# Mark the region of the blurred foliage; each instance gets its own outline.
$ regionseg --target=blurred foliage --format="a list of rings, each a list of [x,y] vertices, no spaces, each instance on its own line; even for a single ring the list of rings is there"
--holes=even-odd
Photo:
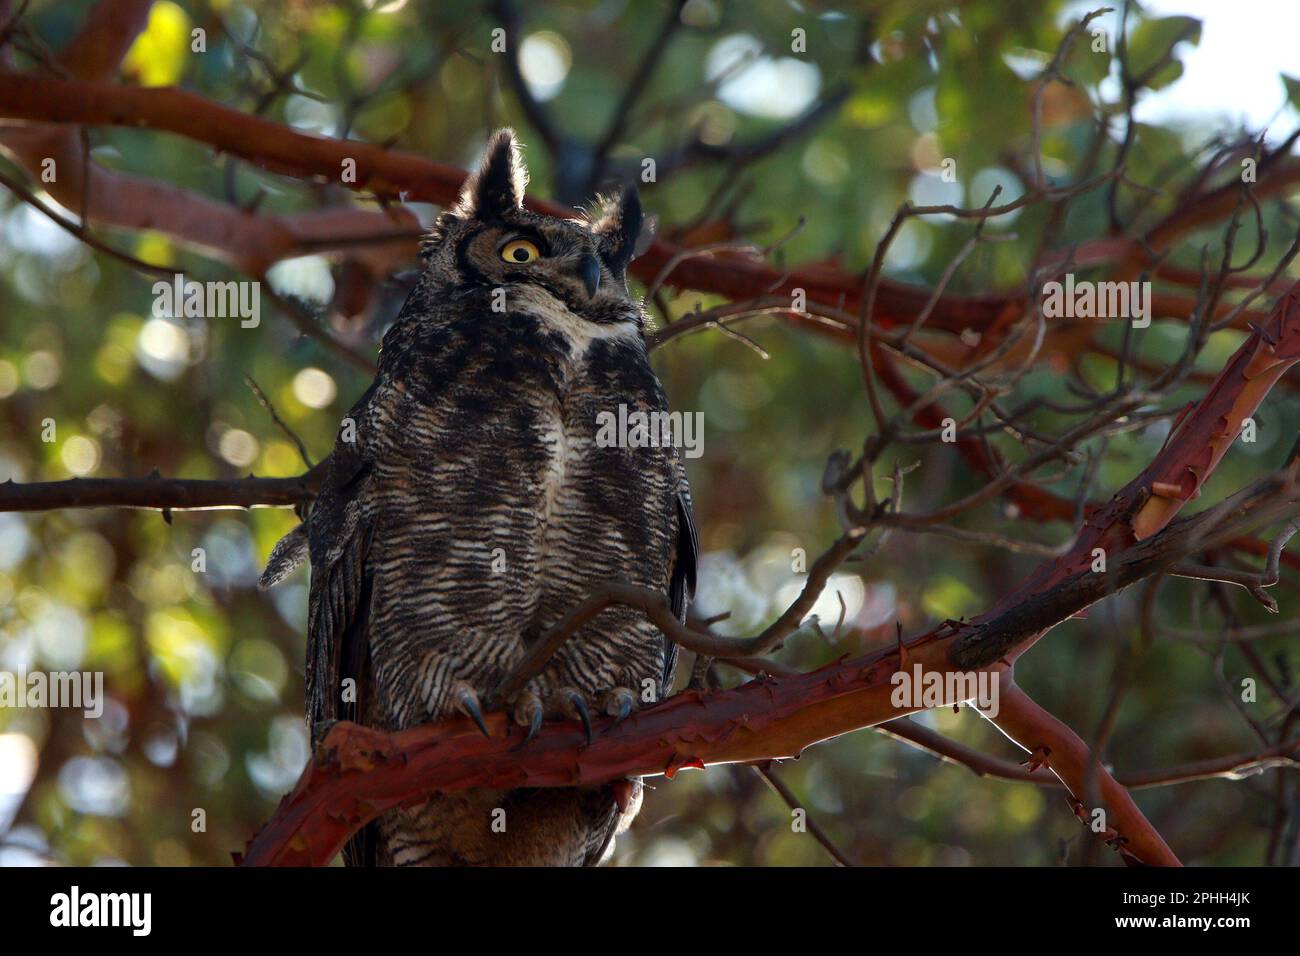
[[[289,511],[158,513],[102,510],[0,516],[0,670],[104,670],[111,702],[98,722],[71,711],[0,710],[0,828],[22,806],[0,861],[47,855],[72,863],[225,864],[274,808],[307,757],[302,708],[306,573],[265,595],[254,580],[274,541],[297,520]],[[828,119],[754,164],[694,163],[642,187],[645,204],[668,232],[733,199],[734,221],[761,244],[795,233],[775,254],[782,263],[831,262],[861,272],[902,200],[982,205],[996,183],[1007,201],[1025,191],[1033,83],[1084,6],[1026,0],[870,3],[691,0],[614,153],[625,161],[670,153],[691,128],[717,146],[749,141],[786,123],[820,94],[846,84],[847,99]],[[80,475],[289,476],[305,466],[243,381],[253,377],[317,459],[328,453],[339,418],[369,383],[266,309],[261,325],[153,318],[151,279],[82,245],[10,195],[0,199],[0,477],[32,482]],[[471,164],[492,128],[509,122],[522,132],[536,194],[553,190],[554,162],[525,120],[488,43],[496,20],[478,3],[163,0],[125,62],[131,82],[182,85],[215,101],[321,134],[362,138],[460,165]],[[860,444],[871,423],[853,350],[768,319],[745,325],[771,358],[712,332],[677,339],[654,356],[675,408],[705,413],[705,456],[691,464],[702,543],[701,613],[733,612],[721,630],[742,634],[776,615],[800,585],[790,555],[801,547],[812,560],[837,534],[834,516],[817,488],[828,453]],[[1086,839],[1059,792],[985,779],[867,730],[820,745],[776,771],[848,853],[871,864],[1050,864],[1083,859]],[[941,538],[895,534],[874,558],[847,566],[833,584],[851,607],[846,635],[829,644],[807,628],[787,643],[781,659],[804,669],[890,641],[896,619],[909,631],[980,610],[1020,579],[1036,559]],[[1297,662],[1282,640],[1226,650],[1161,639],[1140,658],[1110,746],[1119,770],[1158,768],[1255,747],[1256,739],[1220,689],[1268,662],[1291,674]],[[828,858],[809,835],[791,832],[789,808],[748,768],[720,768],[654,780],[639,821],[620,842],[616,862],[824,865]],[[667,4],[569,0],[525,7],[530,82],[566,134],[597,141]],[[94,129],[89,136],[97,162],[273,212],[368,201],[337,189],[280,178],[180,139],[126,129]],[[1278,800],[1297,801],[1273,773],[1241,782],[1209,781],[1140,793],[1140,803],[1188,863],[1249,864],[1263,860]],[[1086,737],[1099,725],[1118,664],[1138,637],[1136,591],[1057,628],[1017,669],[1028,691]],[[1091,102],[1116,110],[1118,65],[1083,37],[1045,98],[1041,146],[1046,174],[1068,184],[1083,165],[1095,131]],[[1016,289],[1047,223],[1048,209],[1032,207],[988,224],[1008,241],[982,244],[954,275],[951,292]],[[1129,178],[1162,186],[1191,177],[1216,130],[1141,125],[1129,152]],[[1300,419],[1292,396],[1273,395],[1260,413],[1260,442],[1236,445],[1202,499],[1212,503],[1280,460]],[[970,233],[970,224],[937,217],[906,225],[889,259],[890,276],[931,287]],[[953,500],[983,484],[948,448],[904,447],[922,465],[907,484],[911,511]],[[1105,497],[1151,458],[1167,432],[1162,424],[1109,440],[1094,497]],[[232,278],[218,265],[153,234],[108,234],[106,241],[199,279]],[[1174,42],[1196,42],[1196,22],[1132,16],[1131,66],[1155,65]],[[1205,585],[1178,580],[1162,587],[1155,614],[1169,625],[1218,627]],[[277,266],[271,281],[309,301],[328,302],[338,279],[335,261],[313,256]],[[1018,751],[974,714],[942,711],[918,719],[960,741],[1015,760]],[[25,15],[54,51],[75,33],[90,4],[34,0]],[[1063,248],[1106,232],[1106,189],[1074,201],[1056,244]],[[1069,536],[1065,524],[1024,527],[1001,504],[966,519],[968,526],[1055,543]],[[1079,356],[1050,353],[1016,397],[1070,400],[1065,372]],[[1121,190],[1124,220],[1148,225],[1177,202],[1177,191]],[[1142,358],[1159,366],[1181,351],[1186,323],[1160,320],[1140,340]],[[1190,269],[1219,259],[1222,224],[1188,237],[1171,260]],[[361,332],[376,342],[404,293],[397,276]],[[1090,354],[1077,367],[1096,386],[1113,381],[1115,362]],[[1241,335],[1217,334],[1200,363],[1214,370]],[[1264,220],[1275,237],[1295,231],[1284,210],[1268,205]],[[717,300],[689,292],[667,301],[674,315]],[[274,91],[266,64],[294,68],[292,88]],[[1052,490],[1073,496],[1083,470],[1062,471]],[[829,631],[840,602],[830,591],[818,608]],[[189,52],[193,26],[207,29],[206,53]],[[1066,420],[1044,409],[1033,423],[1048,432]],[[807,53],[788,53],[793,29],[807,31]],[[957,183],[937,175],[943,157],[957,158]],[[1257,268],[1270,268],[1286,243],[1274,243]],[[1149,82],[1173,82],[1177,57]],[[194,548],[205,549],[206,571],[194,571]],[[41,441],[45,420],[56,423],[56,441]],[[857,56],[868,30],[872,57]],[[207,832],[190,828],[201,808]]]

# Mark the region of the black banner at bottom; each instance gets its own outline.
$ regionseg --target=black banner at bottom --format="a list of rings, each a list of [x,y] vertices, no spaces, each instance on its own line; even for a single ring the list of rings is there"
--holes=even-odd
[[[653,935],[728,935],[782,921],[794,934],[833,922],[837,930],[918,934],[917,942],[977,941],[987,934],[1024,934],[1024,940],[1198,934],[1224,942],[1261,930],[1278,933],[1294,923],[1294,871],[1261,869],[862,869],[604,869],[573,871],[497,870],[364,871],[335,868],[316,870],[49,868],[0,870],[0,913],[8,943],[48,934],[129,946],[147,941],[182,942],[330,943],[384,941],[394,933],[431,931],[431,945],[445,940],[449,922],[458,923],[459,935],[481,924],[494,940],[528,932],[588,940],[637,939],[645,922]]]

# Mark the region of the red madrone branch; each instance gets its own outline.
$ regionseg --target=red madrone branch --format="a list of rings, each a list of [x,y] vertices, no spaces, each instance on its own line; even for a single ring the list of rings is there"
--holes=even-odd
[[[1136,581],[1167,570],[1186,555],[1220,543],[1289,512],[1297,501],[1295,458],[1282,472],[1191,518],[1172,522],[1181,505],[1193,498],[1275,381],[1300,358],[1300,282],[1279,301],[1267,326],[1256,330],[1228,361],[1214,383],[1146,469],[1090,516],[1067,554],[1044,563],[989,611],[968,622],[947,622],[907,642],[803,675],[757,679],[728,692],[687,692],[602,730],[588,747],[576,722],[546,727],[526,749],[517,749],[521,735],[500,712],[489,716],[487,740],[464,718],[389,735],[346,723],[333,726],[298,784],[247,850],[245,865],[325,864],[356,830],[388,809],[417,802],[431,792],[481,787],[586,785],[719,763],[753,762],[797,755],[813,743],[922,709],[895,705],[893,675],[899,671],[947,674],[1008,673],[1014,660],[1055,625]],[[1076,734],[1022,694],[1008,678],[1001,712],[988,718],[1059,777],[1081,807],[1091,779],[1096,782],[1112,842],[1136,862],[1177,866],[1177,858],[1129,797]],[[645,608],[670,637],[682,636],[664,614],[663,596]],[[1108,556],[1104,574],[1091,570],[1098,547]]]
[[[267,120],[224,107],[180,88],[147,88],[0,72],[0,117],[45,124],[108,125],[159,130],[178,134],[277,172],[300,177],[315,177],[387,198],[447,204],[456,198],[466,175],[463,169],[367,142],[338,140],[300,132]],[[699,255],[680,259],[673,272],[673,284],[741,299],[768,292],[789,295],[794,288],[804,288],[812,300],[854,308],[861,290],[860,278],[830,270],[809,270],[784,274],[760,261],[734,255],[720,257]],[[1005,296],[948,298],[933,327],[981,327],[993,320],[1008,303]],[[918,313],[928,299],[928,291],[903,284],[883,282],[877,304],[878,319],[886,324]],[[649,281],[684,250],[658,239],[633,265],[633,272]],[[572,211],[555,203],[530,197],[527,204],[535,210],[559,217],[572,216]],[[264,255],[291,255],[291,246],[279,242],[257,245]],[[247,254],[228,240],[200,243],[206,248],[224,248],[244,258]],[[243,262],[251,270],[265,269],[274,259]],[[341,178],[345,163],[355,165],[355,182]]]
[[[338,183],[388,199],[409,199],[445,204],[455,199],[466,175],[462,169],[366,142],[337,140],[309,134],[225,107],[178,88],[149,88],[43,77],[0,71],[0,117],[42,124],[110,125],[173,132],[276,172]],[[389,222],[387,215],[357,210],[264,218],[240,211],[221,212],[209,201],[168,186],[176,212],[166,215],[153,204],[135,205],[134,215],[150,221],[130,222],[132,204],[118,203],[109,224],[158,229],[234,261],[255,275],[308,240],[328,249],[330,237],[382,235],[412,225],[408,214]],[[755,258],[730,253],[700,254],[658,238],[631,267],[640,278],[650,281],[672,264],[672,285],[742,299],[763,295],[790,295],[802,288],[810,300],[851,312],[861,305],[862,277],[833,268],[819,267],[780,271]],[[931,316],[928,327],[953,332],[990,327],[1026,307],[1024,292],[970,296],[944,295]],[[875,319],[883,328],[912,319],[928,303],[929,290],[890,280],[881,281],[875,304]],[[1231,191],[1218,190],[1180,210],[1152,231],[1166,244],[1185,231],[1230,212]],[[1074,262],[1094,265],[1115,259],[1145,261],[1150,245],[1139,240],[1103,239],[1075,250]],[[1300,180],[1300,163],[1276,163],[1262,168],[1255,195],[1264,197]],[[1156,292],[1152,308],[1161,315],[1186,315],[1194,303],[1190,297]],[[791,320],[810,324],[816,331],[847,339],[846,334],[792,310]],[[554,203],[530,197],[529,207],[551,215],[569,216],[571,211]],[[118,179],[128,195],[161,187],[124,176]],[[33,145],[19,141],[11,147],[30,169]],[[355,164],[355,180],[342,181],[344,163]],[[76,209],[71,196],[63,196],[64,204]]]
[[[949,674],[963,639],[977,634],[982,657],[997,651],[995,644],[1023,642],[1107,595],[1176,562],[1190,540],[1211,540],[1217,528],[1267,520],[1299,498],[1292,473],[1259,483],[1211,515],[1188,518],[1116,559],[1116,576],[1076,575],[1027,603],[984,622],[981,629],[949,623],[905,643],[800,675],[759,678],[728,691],[688,691],[633,715],[616,727],[608,717],[596,721],[593,743],[586,745],[583,727],[576,720],[548,725],[522,750],[523,732],[502,712],[486,714],[487,738],[465,717],[389,734],[343,721],[330,728],[312,763],[269,823],[251,840],[242,865],[326,865],[354,831],[390,808],[419,802],[433,792],[480,788],[593,785],[633,776],[677,773],[681,769],[795,757],[808,745],[923,709],[895,706],[893,674],[919,667],[926,673]],[[1004,707],[997,721],[1015,740],[1037,740],[1032,748],[1078,798],[1083,794],[1087,760],[1077,736],[1017,693],[1006,698],[1010,680],[1002,682]],[[1119,785],[1102,772],[1102,796],[1112,826],[1126,853],[1147,864],[1177,865],[1176,858]],[[964,673],[1008,673],[1007,663],[999,659],[965,668]]]

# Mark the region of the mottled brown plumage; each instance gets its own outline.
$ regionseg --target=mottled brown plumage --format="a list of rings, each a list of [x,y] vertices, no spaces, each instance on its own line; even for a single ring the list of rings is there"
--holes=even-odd
[[[616,579],[668,592],[683,617],[694,574],[695,545],[686,480],[679,455],[670,447],[601,447],[596,440],[600,413],[666,410],[666,399],[646,357],[642,307],[626,292],[625,273],[642,220],[635,192],[628,191],[593,220],[558,221],[521,208],[526,175],[511,133],[496,134],[457,206],[442,215],[425,245],[426,269],[383,341],[377,378],[343,421],[323,488],[307,521],[276,546],[263,579],[270,586],[311,553],[307,698],[313,733],[339,718],[396,730],[474,709],[544,630],[600,583]],[[635,782],[621,812],[614,787],[440,794],[422,805],[388,814],[351,841],[348,862],[410,865],[591,864],[599,861],[640,806],[640,783]],[[660,698],[671,686],[676,651],[638,610],[610,607],[573,636],[509,706],[518,724],[625,712]]]

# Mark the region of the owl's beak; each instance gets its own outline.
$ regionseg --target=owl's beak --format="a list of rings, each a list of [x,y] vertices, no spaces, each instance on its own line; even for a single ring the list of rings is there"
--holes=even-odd
[[[578,275],[581,279],[590,297],[594,296],[599,286],[601,275],[601,269],[599,261],[594,255],[587,255],[580,262],[578,268]]]

